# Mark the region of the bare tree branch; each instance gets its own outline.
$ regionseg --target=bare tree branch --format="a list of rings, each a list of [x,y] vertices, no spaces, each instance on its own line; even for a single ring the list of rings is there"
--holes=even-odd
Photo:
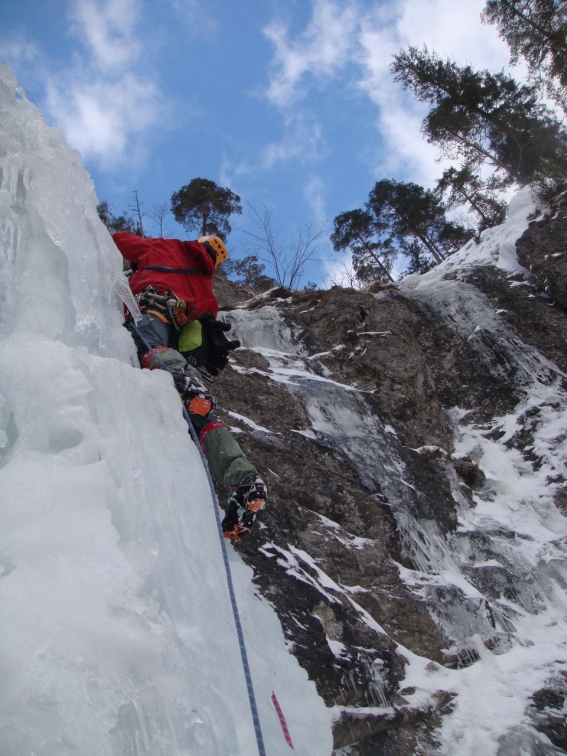
[[[260,212],[255,206],[249,205],[252,221],[252,228],[241,229],[248,239],[244,244],[248,253],[256,255],[273,273],[273,277],[279,286],[293,291],[298,288],[308,263],[320,260],[320,255],[326,247],[326,224],[317,229],[310,224],[302,223],[290,231],[283,226],[274,227],[274,208],[265,204]]]
[[[159,230],[159,236],[162,237],[164,236],[163,229],[165,217],[171,213],[168,203],[164,203],[162,204],[154,204],[152,207],[152,211],[148,213],[149,217],[154,221]]]
[[[358,278],[353,268],[347,265],[344,260],[340,262],[340,267],[335,272],[331,273],[327,271],[327,278],[331,285],[343,288],[349,288],[357,290],[362,290],[369,283]]]
[[[138,221],[139,234],[142,238],[145,236],[143,226],[143,221],[142,204],[139,199],[137,190],[133,191],[134,198],[132,206],[128,208],[133,211],[133,212]]]

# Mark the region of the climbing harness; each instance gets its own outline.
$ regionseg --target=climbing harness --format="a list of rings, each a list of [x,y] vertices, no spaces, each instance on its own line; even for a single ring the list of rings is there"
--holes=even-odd
[[[266,756],[266,754],[253,685],[242,626],[234,589],[226,544],[223,534],[218,501],[207,460],[189,416],[188,410],[183,404],[183,414],[188,426],[191,437],[199,451],[207,477],[211,494],[223,559],[231,605],[236,628],[251,712],[256,738],[259,756]],[[168,372],[173,372],[160,360],[156,351],[152,348],[136,326],[130,323],[129,328],[152,353],[162,368]]]
[[[188,322],[189,318],[187,311],[187,303],[183,300],[179,298],[169,289],[165,292],[160,291],[151,286],[147,286],[143,291],[136,295],[136,300],[142,312],[148,312],[155,315],[166,324],[171,324],[177,331]]]

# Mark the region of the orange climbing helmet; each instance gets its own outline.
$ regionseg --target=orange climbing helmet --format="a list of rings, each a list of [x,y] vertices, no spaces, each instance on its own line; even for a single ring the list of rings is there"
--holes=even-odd
[[[226,247],[223,241],[218,236],[209,235],[198,238],[197,241],[202,244],[209,247],[215,254],[215,268],[217,267],[226,260],[228,255]]]

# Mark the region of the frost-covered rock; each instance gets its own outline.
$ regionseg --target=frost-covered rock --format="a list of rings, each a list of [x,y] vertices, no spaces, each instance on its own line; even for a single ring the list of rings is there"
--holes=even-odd
[[[564,466],[567,459],[565,311],[551,305],[515,254],[515,243],[528,227],[535,206],[529,188],[514,198],[506,224],[491,230],[427,274],[375,293],[340,290],[298,293],[284,301],[265,297],[263,306],[244,304],[226,314],[244,345],[216,386],[221,404],[249,420],[238,424],[240,441],[265,474],[273,496],[261,529],[239,548],[245,560],[254,566],[256,584],[277,610],[289,642],[334,713],[336,747],[357,755],[434,753],[463,755],[517,753],[554,755],[563,743],[556,724],[564,708],[546,709],[541,703],[564,695],[566,621],[564,615],[567,534]]]

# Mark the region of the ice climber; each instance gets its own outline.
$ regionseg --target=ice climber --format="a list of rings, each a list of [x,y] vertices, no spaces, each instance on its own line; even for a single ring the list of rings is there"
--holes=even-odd
[[[203,383],[203,376],[197,367],[214,377],[227,365],[229,352],[241,345],[238,340],[227,340],[226,333],[232,326],[217,319],[218,303],[212,289],[212,278],[216,268],[227,258],[227,249],[219,236],[205,236],[193,241],[158,238],[142,238],[132,233],[116,232],[112,236],[123,257],[132,263],[133,273],[128,281],[142,313],[142,319],[135,326],[130,315],[126,323],[136,343],[141,367],[151,369],[163,369],[163,365],[172,373],[177,388],[188,411],[190,419],[215,477],[230,487],[232,492],[222,524],[224,535],[234,541],[251,529],[257,512],[264,508],[266,500],[266,488],[257,471],[247,459],[228,429],[214,414],[215,400]]]

